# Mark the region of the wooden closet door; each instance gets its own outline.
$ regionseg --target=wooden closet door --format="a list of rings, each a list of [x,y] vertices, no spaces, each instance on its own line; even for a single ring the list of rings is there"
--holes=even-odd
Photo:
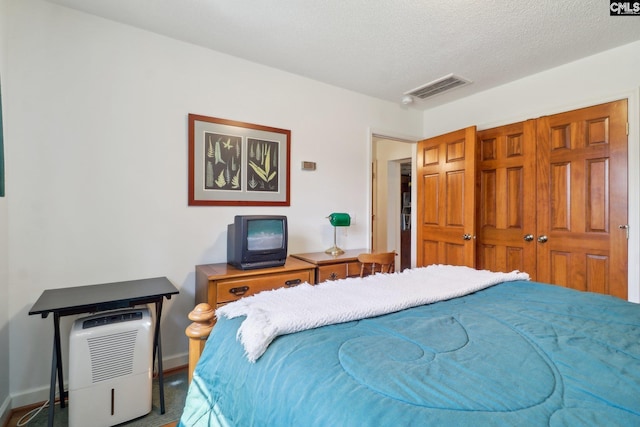
[[[417,265],[442,264],[475,266],[475,162],[476,130],[475,126],[418,142],[417,163],[417,177],[416,182],[418,195],[417,218]]]
[[[627,299],[627,230],[619,227],[627,225],[627,100],[605,104],[540,118],[537,127],[538,159],[537,190],[538,204],[537,233],[537,280],[576,289],[613,295]]]
[[[536,151],[536,120],[507,125],[478,132],[477,195],[477,268],[505,272],[516,270],[527,272],[532,280],[536,279]]]

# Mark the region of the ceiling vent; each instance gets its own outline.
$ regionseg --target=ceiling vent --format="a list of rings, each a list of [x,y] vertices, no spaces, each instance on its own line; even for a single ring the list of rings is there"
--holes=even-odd
[[[421,99],[425,99],[442,93],[471,83],[471,81],[452,74],[449,74],[424,85],[404,93],[407,95]]]

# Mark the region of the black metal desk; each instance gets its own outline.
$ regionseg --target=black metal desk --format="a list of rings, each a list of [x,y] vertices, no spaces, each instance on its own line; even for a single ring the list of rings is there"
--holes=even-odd
[[[60,317],[64,316],[132,307],[138,305],[155,303],[156,317],[153,345],[153,362],[157,359],[161,414],[165,414],[160,328],[161,315],[163,298],[170,299],[172,295],[180,293],[166,277],[158,277],[147,279],[74,287],[45,290],[30,310],[29,315],[39,314],[45,319],[49,313],[54,313],[54,339],[52,356],[50,392],[50,399],[48,426],[52,426],[54,417],[54,404],[57,375],[61,408],[64,408],[67,394],[64,390],[63,369],[61,357],[60,330]]]

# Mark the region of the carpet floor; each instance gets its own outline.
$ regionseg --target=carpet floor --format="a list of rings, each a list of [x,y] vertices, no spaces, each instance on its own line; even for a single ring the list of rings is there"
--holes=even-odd
[[[184,406],[188,385],[188,375],[186,369],[164,374],[165,414],[160,414],[159,391],[157,377],[153,381],[152,404],[151,412],[144,416],[119,425],[129,427],[160,427],[176,421],[180,418]],[[73,402],[69,402],[67,408],[61,409],[57,404],[54,411],[54,427],[68,427],[68,411]],[[47,426],[48,418],[48,408],[45,408],[29,420],[27,424],[20,424],[29,427],[43,427]],[[18,416],[14,415],[6,426],[13,427],[18,426],[18,419],[22,414]]]

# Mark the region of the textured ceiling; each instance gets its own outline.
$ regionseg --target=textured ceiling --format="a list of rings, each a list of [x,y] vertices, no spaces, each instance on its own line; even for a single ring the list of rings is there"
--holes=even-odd
[[[472,84],[413,104],[414,108],[424,109],[481,91],[621,45],[640,40],[640,16],[609,17],[609,0],[517,1],[495,0],[474,1],[464,0],[117,0],[48,0],[55,3],[130,25],[371,96],[399,103],[404,93],[451,73],[470,80]]]

